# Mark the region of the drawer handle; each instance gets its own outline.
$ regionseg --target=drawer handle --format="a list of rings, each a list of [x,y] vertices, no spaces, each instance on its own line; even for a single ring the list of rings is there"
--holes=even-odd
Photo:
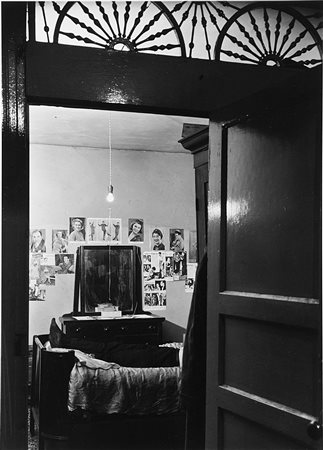
[[[127,329],[127,327],[125,326],[121,326],[121,330],[124,331],[128,330]]]
[[[75,330],[76,333],[79,333],[81,330],[80,326],[79,328],[78,326]]]
[[[153,325],[151,325],[147,328],[150,330],[156,330],[156,327]]]
[[[110,330],[110,327],[104,327],[104,331],[107,332],[111,331]]]

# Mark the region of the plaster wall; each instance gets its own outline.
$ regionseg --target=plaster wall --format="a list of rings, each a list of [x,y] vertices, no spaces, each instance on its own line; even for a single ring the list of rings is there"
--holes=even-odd
[[[112,180],[116,197],[111,210],[111,217],[122,218],[122,243],[127,245],[128,218],[136,217],[145,219],[145,242],[140,244],[142,252],[149,250],[149,235],[150,227],[156,225],[172,228],[184,228],[186,236],[186,248],[188,249],[188,231],[196,229],[195,214],[195,196],[193,159],[190,154],[124,150],[115,150],[112,156]],[[55,146],[51,145],[31,144],[30,153],[30,228],[45,228],[48,234],[53,229],[68,228],[68,218],[73,216],[90,217],[109,217],[108,204],[105,199],[109,171],[107,150],[99,148]],[[30,343],[34,334],[48,333],[50,319],[72,311],[73,304],[74,274],[56,276],[56,285],[48,287],[45,301],[29,301],[30,311],[29,339]],[[186,325],[192,295],[185,292],[184,281],[167,282],[167,309],[155,313],[165,316],[164,339],[180,339]]]

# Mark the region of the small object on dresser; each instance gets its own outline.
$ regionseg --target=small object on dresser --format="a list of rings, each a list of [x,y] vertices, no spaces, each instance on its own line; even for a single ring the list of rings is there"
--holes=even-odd
[[[101,313],[101,316],[104,317],[121,317],[122,315],[122,311],[119,310],[119,308],[111,303],[103,303],[105,304],[101,304],[95,307],[95,312]]]

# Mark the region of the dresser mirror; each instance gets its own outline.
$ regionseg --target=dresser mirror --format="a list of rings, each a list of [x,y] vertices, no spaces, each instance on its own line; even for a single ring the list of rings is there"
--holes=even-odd
[[[77,251],[76,260],[76,266],[73,313],[81,315],[95,314],[99,314],[97,311],[99,306],[110,304],[118,308],[124,314],[133,314],[137,312],[141,312],[141,261],[140,248],[135,246],[117,246],[103,245],[101,246],[80,246]]]

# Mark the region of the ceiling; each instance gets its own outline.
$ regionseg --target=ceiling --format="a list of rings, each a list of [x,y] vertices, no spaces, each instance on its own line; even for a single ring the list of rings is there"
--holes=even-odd
[[[30,144],[39,144],[99,148],[108,148],[109,134],[109,115],[111,127],[111,144],[113,150],[127,150],[173,152],[190,153],[177,142],[182,136],[183,123],[208,125],[208,119],[187,117],[123,112],[68,108],[48,106],[30,106]]]

